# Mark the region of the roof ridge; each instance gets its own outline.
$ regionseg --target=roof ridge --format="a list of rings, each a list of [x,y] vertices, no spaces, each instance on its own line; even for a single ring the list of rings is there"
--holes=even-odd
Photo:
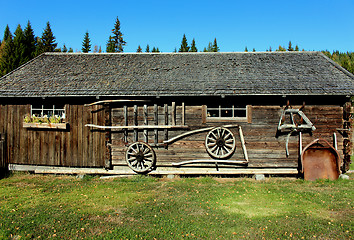
[[[153,52],[143,52],[139,53],[135,52],[121,52],[109,53],[105,52],[97,53],[87,53],[77,52],[73,53],[63,52],[46,52],[41,55],[48,55],[160,55],[180,55],[189,54],[194,55],[201,54],[199,55],[208,54],[214,54],[218,55],[227,54],[315,54],[320,52],[318,51],[276,51],[268,52],[270,51],[265,51],[263,52],[175,52],[159,52],[161,53]]]

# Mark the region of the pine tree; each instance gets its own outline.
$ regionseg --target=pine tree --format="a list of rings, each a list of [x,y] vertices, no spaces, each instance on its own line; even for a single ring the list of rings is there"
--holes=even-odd
[[[156,52],[156,48],[154,46],[151,52],[155,53]]]
[[[8,25],[7,25],[4,32],[3,42],[5,42],[10,36],[12,39],[12,34],[11,33]]]
[[[67,51],[68,53],[68,50],[65,44],[65,42],[62,49],[62,52],[66,53]]]
[[[136,52],[139,53],[143,52],[142,51],[142,49],[140,45],[139,45]]]
[[[253,48],[252,52],[256,52],[256,50],[257,49]]]
[[[149,53],[150,51],[150,49],[149,44],[147,44],[145,52]]]
[[[280,45],[279,45],[278,49],[275,51],[286,51],[286,49]]]
[[[189,52],[189,48],[190,48],[188,45],[187,40],[185,35],[184,33],[182,40],[181,45],[179,49],[179,52]]]
[[[114,40],[113,40],[112,36],[109,36],[109,39],[107,43],[106,52],[108,53],[115,52]]]
[[[84,36],[84,39],[82,43],[82,52],[85,53],[89,53],[87,52],[91,51],[91,45],[88,31],[87,30]]]
[[[25,47],[25,51],[24,55],[25,59],[26,62],[34,58],[35,57],[36,45],[36,38],[34,34],[34,32],[30,23],[28,20],[26,28],[24,29]]]
[[[55,43],[55,38],[51,29],[50,23],[48,21],[42,35],[41,40],[38,45],[38,53],[40,54],[46,52],[54,52],[55,48],[57,47],[57,43]]]
[[[114,27],[112,30],[112,32],[113,36],[110,36],[107,45],[107,52],[123,52],[123,48],[126,44],[126,43],[123,39],[123,35],[121,31],[120,30],[120,22],[117,16],[116,21]]]
[[[16,68],[28,61],[25,57],[25,53],[26,47],[24,34],[20,24],[19,24],[16,29],[15,33],[13,34],[15,35],[13,40],[14,46],[14,68]]]
[[[9,28],[7,24],[4,34],[4,39],[0,47],[0,76],[2,76],[8,73],[14,69],[14,47],[13,38]]]
[[[288,48],[287,50],[290,51],[294,51],[294,49],[293,49],[291,41],[289,41]]]
[[[220,50],[217,44],[217,41],[215,37],[214,42],[212,48],[212,52],[219,52]]]
[[[244,52],[248,52],[248,49],[246,45]]]
[[[190,52],[198,52],[197,48],[196,47],[195,39],[193,38],[190,49]]]
[[[203,52],[213,52],[213,46],[211,42],[209,42],[207,48],[204,48]]]
[[[297,44],[295,47],[295,51],[299,51],[299,48]]]

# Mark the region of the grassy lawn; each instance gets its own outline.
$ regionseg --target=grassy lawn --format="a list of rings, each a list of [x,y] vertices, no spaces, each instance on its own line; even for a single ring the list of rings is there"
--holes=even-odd
[[[317,239],[353,239],[354,225],[353,193],[354,181],[351,173],[351,180],[306,182],[298,179],[270,178],[262,182],[244,178],[230,179],[205,177],[199,178],[186,178],[169,180],[162,178],[142,177],[124,178],[104,180],[97,177],[86,177],[79,179],[72,176],[49,176],[22,174],[17,173],[0,181],[0,239],[62,238],[69,239],[93,238],[98,239],[179,239],[189,238],[196,239]]]

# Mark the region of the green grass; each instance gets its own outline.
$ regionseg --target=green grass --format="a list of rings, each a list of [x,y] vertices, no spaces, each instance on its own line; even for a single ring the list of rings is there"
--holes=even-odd
[[[324,181],[307,182],[302,180],[278,178],[271,178],[264,181],[256,181],[251,179],[196,178],[187,178],[171,180],[139,176],[127,179],[126,178],[103,180],[96,177],[85,177],[81,179],[70,176],[49,176],[22,174],[15,174],[0,181],[0,239],[20,238],[25,239],[39,238],[88,239],[182,239],[186,238],[197,239],[326,239],[353,239],[354,226],[353,219],[354,214],[353,203],[353,180]]]

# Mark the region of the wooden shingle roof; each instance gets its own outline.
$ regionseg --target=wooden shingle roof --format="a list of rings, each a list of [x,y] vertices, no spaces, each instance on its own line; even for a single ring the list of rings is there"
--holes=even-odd
[[[319,52],[258,52],[254,53],[141,53],[92,54],[45,53],[10,73],[0,78],[0,97],[69,96],[179,96],[248,95],[354,95],[354,76]]]

